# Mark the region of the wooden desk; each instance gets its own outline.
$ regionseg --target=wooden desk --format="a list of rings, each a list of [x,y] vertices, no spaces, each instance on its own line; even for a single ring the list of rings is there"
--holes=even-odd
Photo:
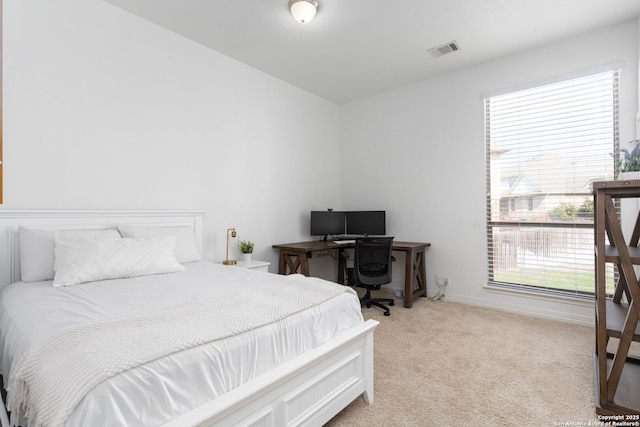
[[[352,243],[347,244],[338,242],[324,241],[310,241],[304,242],[272,245],[272,248],[280,250],[278,272],[283,275],[297,273],[309,276],[309,259],[318,257],[331,256],[338,261],[338,283],[345,284],[344,276],[346,264],[344,257],[339,255],[342,250],[355,247]],[[405,272],[404,307],[411,308],[416,299],[427,294],[427,287],[425,261],[425,250],[431,243],[407,242],[393,241],[393,251],[405,252]]]

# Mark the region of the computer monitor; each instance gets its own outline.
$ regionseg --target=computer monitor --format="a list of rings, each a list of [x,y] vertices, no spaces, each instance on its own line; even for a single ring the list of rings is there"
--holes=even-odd
[[[348,211],[346,214],[346,234],[351,235],[380,236],[384,236],[386,233],[386,220],[385,211]]]
[[[322,235],[326,241],[327,236],[345,234],[345,212],[329,211],[311,211],[310,220],[310,234],[314,236],[318,235]]]

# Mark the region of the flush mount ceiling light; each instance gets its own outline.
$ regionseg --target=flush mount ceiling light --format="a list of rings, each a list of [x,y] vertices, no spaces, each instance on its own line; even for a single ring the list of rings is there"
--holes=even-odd
[[[312,20],[317,13],[318,5],[317,1],[313,0],[289,0],[289,8],[293,17],[301,23],[306,23]]]

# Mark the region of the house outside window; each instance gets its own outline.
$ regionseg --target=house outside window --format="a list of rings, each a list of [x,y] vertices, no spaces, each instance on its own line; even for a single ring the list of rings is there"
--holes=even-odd
[[[591,182],[614,178],[618,141],[618,70],[610,70],[485,98],[487,193],[488,285],[539,292],[579,295],[592,295],[594,291],[593,213]],[[608,271],[608,284],[613,287],[615,270]]]

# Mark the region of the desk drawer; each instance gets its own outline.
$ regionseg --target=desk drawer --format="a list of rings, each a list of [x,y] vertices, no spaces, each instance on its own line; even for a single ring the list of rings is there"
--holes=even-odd
[[[336,250],[334,249],[320,249],[311,251],[310,252],[309,258],[314,258],[334,255],[334,254]]]

